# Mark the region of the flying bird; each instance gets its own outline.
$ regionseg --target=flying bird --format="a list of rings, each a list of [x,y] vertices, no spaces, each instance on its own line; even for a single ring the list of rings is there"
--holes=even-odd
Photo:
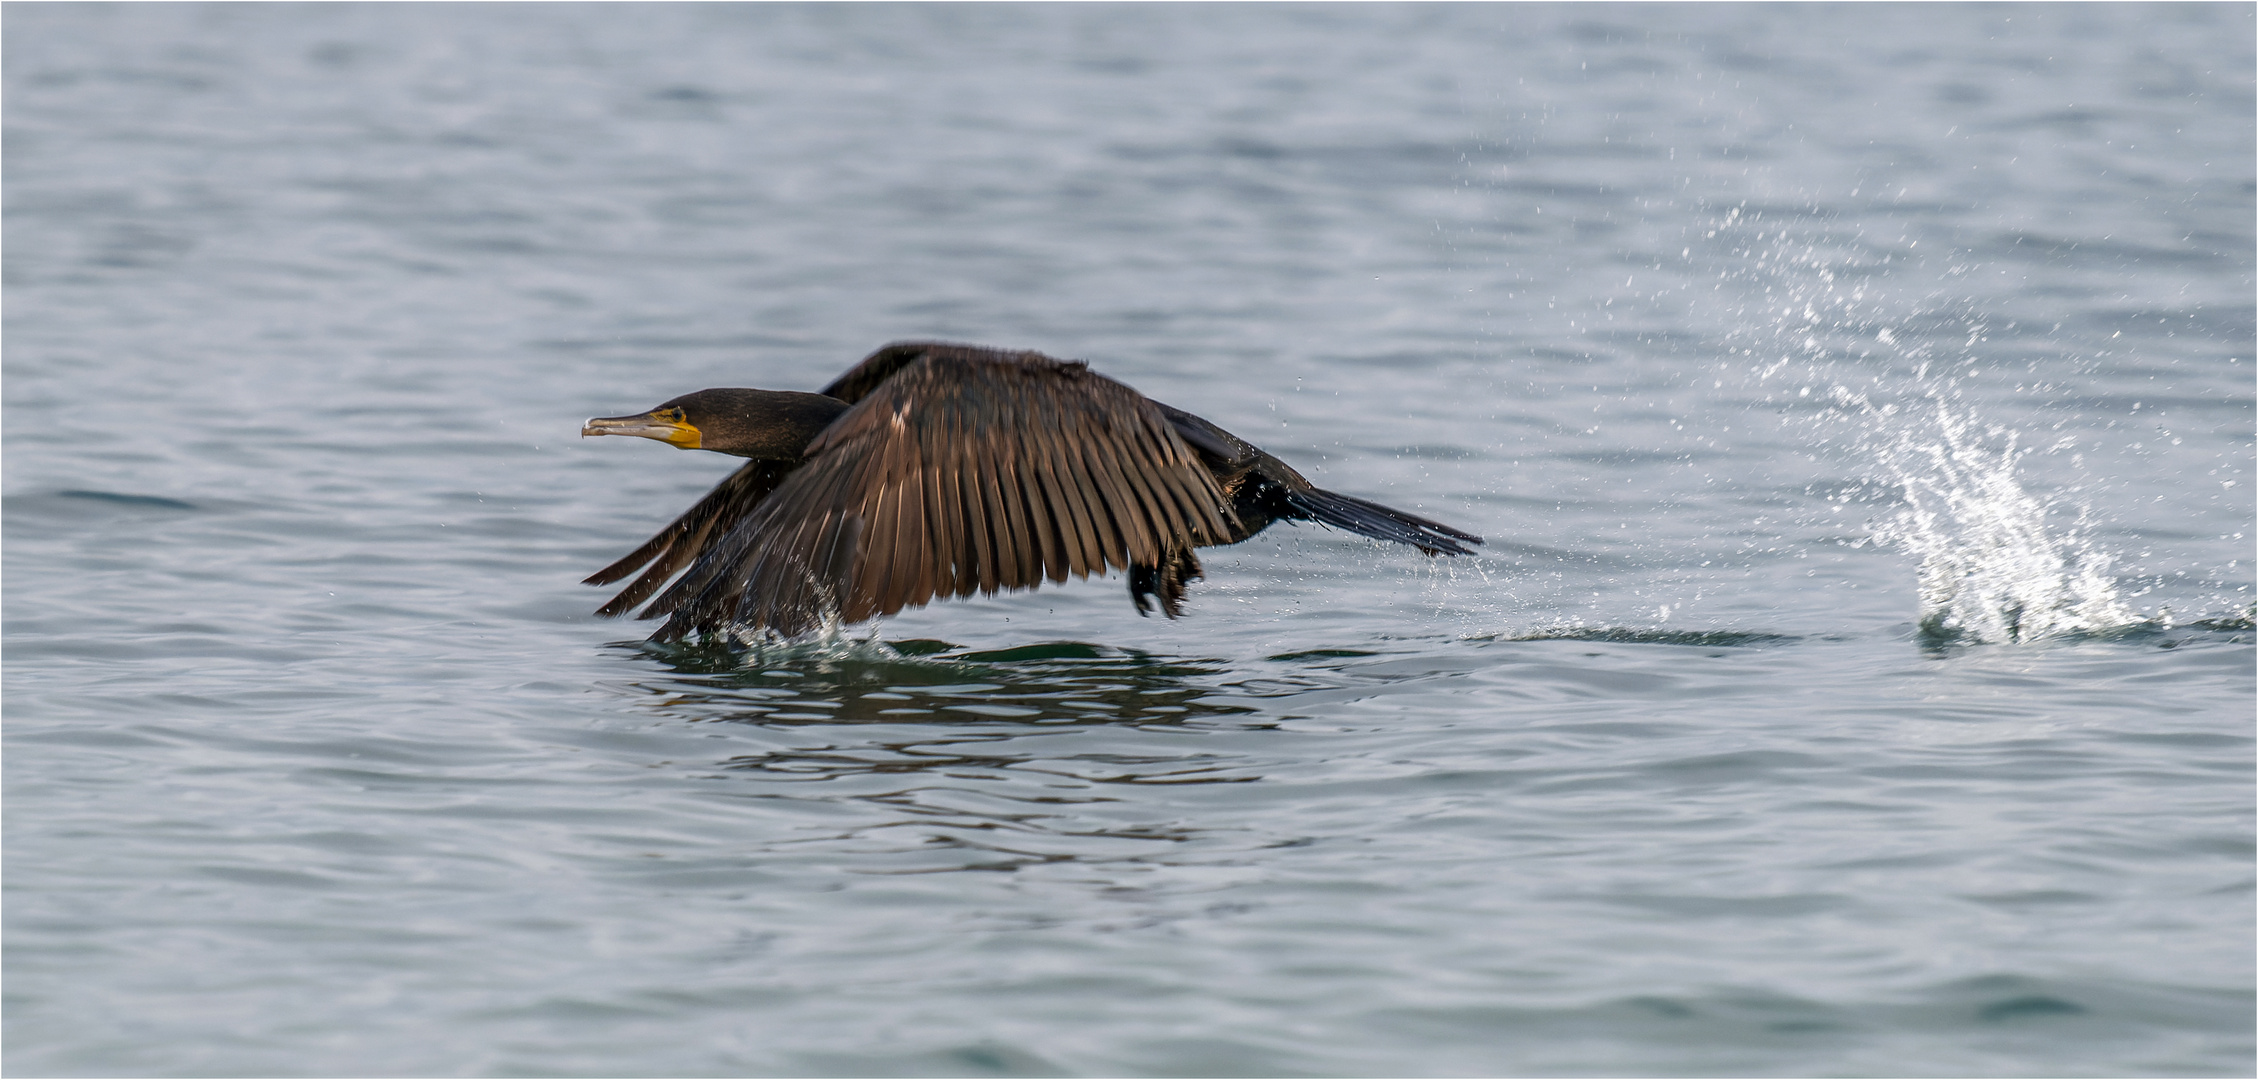
[[[1138,612],[1181,616],[1186,584],[1203,576],[1194,549],[1243,542],[1278,520],[1312,521],[1439,555],[1467,555],[1482,538],[1421,517],[1315,487],[1287,464],[1199,417],[1154,401],[1076,361],[968,345],[910,341],[884,346],[818,393],[713,388],[677,397],[641,414],[587,420],[582,435],[629,435],[746,458],[747,462],[647,543],[586,579],[591,586],[635,579],[596,613],[619,616],[650,600],[639,618],[665,618],[654,642],[748,630],[794,636],[833,620],[850,624],[944,598],[1022,589],[1121,569]]]

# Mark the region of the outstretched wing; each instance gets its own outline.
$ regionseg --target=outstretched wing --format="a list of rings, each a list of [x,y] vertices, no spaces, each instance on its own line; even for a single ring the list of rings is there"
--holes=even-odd
[[[991,357],[998,355],[999,350],[984,347],[937,342],[908,341],[891,343],[877,350],[818,392],[823,395],[853,404],[857,403],[893,376],[928,355]]]
[[[1166,551],[1227,541],[1233,524],[1226,499],[1211,475],[1153,402],[1111,379],[1038,355],[934,346],[871,388],[809,447],[806,458],[742,524],[699,557],[688,573],[654,602],[643,617],[670,616],[655,638],[665,640],[737,626],[796,635],[834,617],[848,624],[947,597],[1025,588],[1138,564],[1159,565]]]
[[[736,470],[681,516],[633,552],[583,580],[586,585],[606,585],[622,579],[649,565],[643,574],[595,613],[604,616],[622,615],[654,594],[669,578],[690,564],[709,543],[729,535],[779,483],[794,466],[793,462],[751,461]]]

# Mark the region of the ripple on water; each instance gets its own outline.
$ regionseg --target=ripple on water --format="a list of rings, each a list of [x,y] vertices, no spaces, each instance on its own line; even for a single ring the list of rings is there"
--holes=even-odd
[[[8,5],[6,113],[5,1068],[32,1074],[2251,1074],[2252,970],[2250,5],[1663,7],[1056,7]],[[616,645],[578,580],[649,535],[733,467],[720,456],[572,436],[579,422],[705,385],[811,389],[885,339],[919,335],[1044,348],[1201,412],[1334,487],[1491,535],[1481,557],[1436,561],[1298,527],[1211,552],[1187,619],[1137,619],[1115,579],[902,612],[867,640],[713,649]]]

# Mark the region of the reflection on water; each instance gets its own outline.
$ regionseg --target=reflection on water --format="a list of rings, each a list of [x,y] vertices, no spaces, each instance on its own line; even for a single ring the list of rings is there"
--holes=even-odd
[[[1053,642],[992,651],[972,651],[944,641],[827,640],[746,650],[706,645],[684,647],[641,643],[626,647],[645,651],[667,665],[677,677],[637,688],[664,697],[657,707],[688,720],[774,724],[903,723],[986,717],[1033,725],[1181,723],[1190,718],[1246,713],[1248,708],[1213,698],[1215,687],[1197,680],[1226,671],[1224,661],[1180,659],[1077,642]]]
[[[961,870],[1008,871],[1047,863],[1139,861],[1203,837],[1233,835],[1232,848],[1245,847],[1244,831],[1196,828],[1136,811],[1119,788],[1250,783],[1262,778],[1255,759],[1220,751],[1200,738],[1201,722],[1230,718],[1227,731],[1273,726],[1213,682],[1225,665],[1074,642],[1057,642],[980,652],[937,641],[832,640],[751,649],[633,645],[670,668],[669,678],[624,684],[622,693],[647,696],[651,709],[686,722],[731,724],[734,753],[715,762],[715,778],[755,785],[755,797],[849,807],[849,821],[832,819],[778,843],[782,848],[835,848],[858,855],[857,874],[920,874]]]

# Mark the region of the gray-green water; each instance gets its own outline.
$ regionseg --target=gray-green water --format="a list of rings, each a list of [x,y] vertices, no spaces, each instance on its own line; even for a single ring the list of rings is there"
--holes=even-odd
[[[9,5],[5,10],[5,1067],[31,1074],[2250,1074],[2253,1062],[2253,7],[725,7]],[[882,341],[920,335],[1070,355],[1268,447],[1323,483],[1488,535],[1482,558],[1446,564],[1305,527],[1211,553],[1186,620],[1138,619],[1119,580],[923,609],[835,640],[757,654],[646,650],[577,583],[684,508],[734,463],[651,443],[574,438],[578,423],[710,385],[813,389]]]

